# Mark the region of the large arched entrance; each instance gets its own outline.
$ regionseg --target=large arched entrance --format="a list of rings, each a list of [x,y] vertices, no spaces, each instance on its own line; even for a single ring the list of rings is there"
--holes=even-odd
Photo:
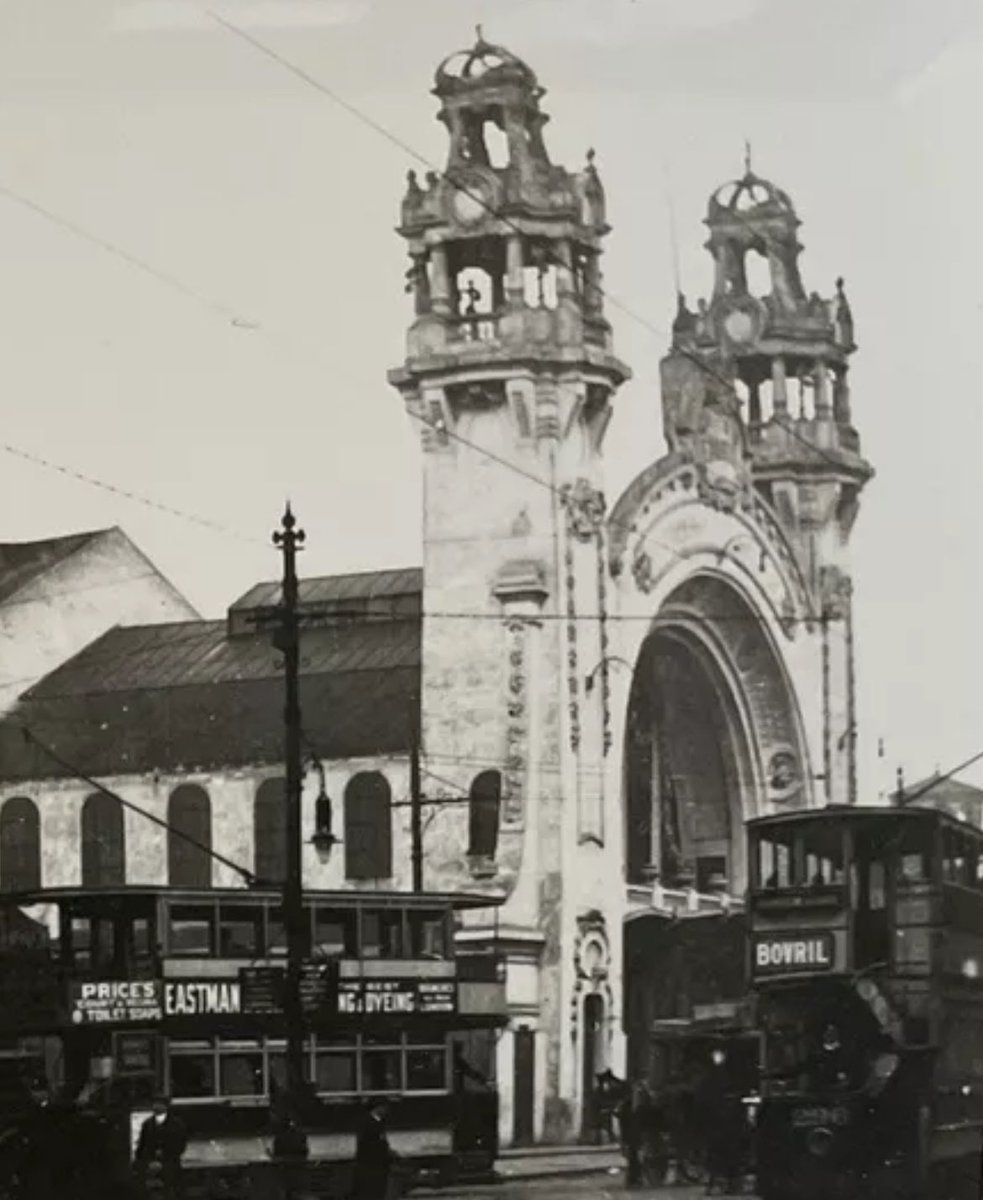
[[[629,693],[625,751],[625,866],[628,885],[648,885],[656,878],[667,887],[693,887],[700,892],[744,890],[743,822],[776,797],[787,803],[803,785],[804,755],[796,705],[785,672],[762,616],[731,581],[708,573],[693,576],[667,596],[640,648]]]
[[[743,917],[722,904],[693,902],[692,895],[742,894],[745,883],[744,822],[778,796],[793,802],[807,770],[797,708],[780,656],[761,614],[733,581],[707,571],[690,577],[666,597],[638,651],[629,693],[625,735],[625,873],[630,892],[643,897],[658,882],[664,895],[691,897],[661,911],[644,901],[632,909],[624,934],[624,1010],[629,1059],[636,1071],[654,1069],[657,1057],[650,1038],[654,1022],[690,1023],[701,1013],[735,1004],[743,994]]]

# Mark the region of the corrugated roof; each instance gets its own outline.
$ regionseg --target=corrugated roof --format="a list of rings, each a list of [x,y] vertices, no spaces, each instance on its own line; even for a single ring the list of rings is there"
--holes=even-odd
[[[25,586],[29,581],[79,550],[92,540],[104,534],[108,530],[98,530],[30,542],[12,543],[0,543],[0,605]]]
[[[15,780],[69,775],[22,737],[24,724],[76,769],[98,776],[182,769],[217,769],[283,760],[283,684],[281,659],[268,634],[228,637],[225,622],[195,621],[164,625],[126,627],[110,630],[32,688],[0,727],[0,779]],[[342,625],[303,630],[301,645],[301,699],[305,729],[322,757],[339,758],[406,752],[419,704],[421,623],[418,617],[398,620],[347,621]]]
[[[335,575],[302,579],[299,583],[299,601],[300,605],[410,595],[422,592],[423,581],[422,568],[403,568],[389,570]],[[258,583],[230,606],[230,612],[261,608],[277,604],[280,598],[280,582],[276,580]]]

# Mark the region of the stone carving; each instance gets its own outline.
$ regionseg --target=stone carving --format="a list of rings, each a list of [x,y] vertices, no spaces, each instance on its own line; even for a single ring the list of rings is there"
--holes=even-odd
[[[652,591],[655,581],[652,560],[647,551],[642,550],[633,560],[632,571],[635,582],[639,590],[647,595]]]
[[[593,488],[586,479],[580,478],[572,485],[565,485],[561,491],[561,498],[567,513],[569,531],[579,542],[588,542],[594,538],[603,521],[605,512],[605,502],[603,493]]]
[[[852,599],[852,581],[846,573],[836,566],[828,566],[822,570],[820,583],[822,612],[827,619],[844,620],[850,612]]]
[[[605,1014],[610,1022],[615,1018],[614,994],[609,981],[611,952],[604,915],[597,910],[591,910],[577,918],[577,930],[573,952],[573,961],[575,981],[571,1001],[571,1036],[575,1038],[580,1024],[580,1014],[584,993],[590,993],[603,995]]]
[[[526,650],[528,623],[525,619],[512,619],[507,623],[508,641],[508,659],[506,752],[503,785],[503,824],[513,826],[522,821],[528,733],[528,712]]]
[[[599,637],[602,713],[602,739],[603,755],[607,756],[612,744],[611,721],[611,698],[609,660],[609,646],[610,642],[607,609],[607,574],[604,529],[603,524],[598,526],[596,533],[597,545],[597,582],[599,613]]]
[[[800,768],[797,756],[792,750],[783,749],[773,753],[768,761],[767,772],[768,785],[770,790],[780,796],[785,796],[798,786],[801,778]]]
[[[576,752],[579,748],[581,739],[579,705],[579,676],[577,634],[577,621],[575,587],[576,582],[573,545],[568,528],[564,556],[567,628],[567,669],[569,729],[570,746]]]

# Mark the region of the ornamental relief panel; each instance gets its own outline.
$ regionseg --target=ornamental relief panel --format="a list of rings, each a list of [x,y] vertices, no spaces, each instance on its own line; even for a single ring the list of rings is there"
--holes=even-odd
[[[633,588],[644,595],[654,593],[662,577],[682,560],[700,555],[714,555],[721,570],[729,569],[745,576],[756,592],[764,596],[787,636],[794,637],[801,622],[810,627],[813,608],[809,594],[795,558],[776,525],[774,531],[760,522],[756,504],[738,514],[708,508],[694,497],[674,501],[670,507],[657,511],[647,508],[650,518],[642,530],[637,527],[625,546],[624,559],[629,564]]]

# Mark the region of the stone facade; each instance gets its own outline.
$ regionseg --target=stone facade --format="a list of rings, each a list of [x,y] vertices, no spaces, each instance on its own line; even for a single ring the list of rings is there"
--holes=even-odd
[[[506,899],[496,929],[468,929],[468,940],[494,942],[508,957],[512,1025],[498,1044],[503,1141],[577,1136],[594,1070],[626,1071],[622,968],[623,928],[630,915],[675,895],[688,911],[741,895],[744,883],[743,821],[767,811],[856,798],[848,544],[859,493],[870,474],[851,423],[846,364],[853,347],[852,317],[840,282],[832,302],[804,292],[798,270],[797,218],[787,195],[751,173],[713,194],[707,217],[715,274],[713,296],[691,313],[682,297],[663,369],[665,453],[609,509],[603,496],[602,449],[616,389],[629,374],[613,355],[599,265],[606,203],[592,152],[580,173],[552,164],[542,138],[541,88],[525,63],[480,39],[475,47],[440,66],[435,89],[450,142],[446,173],[421,183],[411,173],[399,227],[411,254],[406,288],[415,298],[405,364],[390,375],[421,435],[425,488],[422,701],[424,762],[459,792],[481,769],[499,768],[503,787],[496,855],[480,862],[481,877]],[[706,681],[722,764],[716,781],[696,771],[710,719],[695,714],[670,747],[653,713],[670,659],[686,677]],[[440,887],[468,887],[473,871],[466,811],[450,807],[433,821],[428,878]],[[750,252],[766,256],[773,281],[768,297],[749,295],[743,261]],[[505,135],[504,159],[495,163],[484,136],[493,124]],[[519,1067],[515,1039],[532,1030],[535,1048]],[[714,868],[713,898],[691,891]],[[633,782],[644,750],[647,779]],[[671,863],[665,842],[679,836]]]

